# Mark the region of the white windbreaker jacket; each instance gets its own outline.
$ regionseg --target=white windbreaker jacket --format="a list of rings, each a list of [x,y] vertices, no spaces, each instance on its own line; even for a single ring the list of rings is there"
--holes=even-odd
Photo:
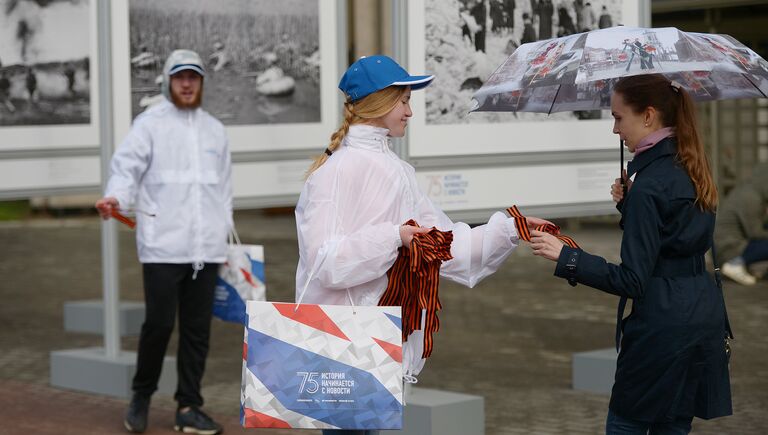
[[[443,263],[440,273],[445,277],[470,287],[497,270],[518,243],[518,236],[514,221],[501,212],[494,213],[487,224],[473,228],[464,223],[454,223],[418,188],[414,168],[391,151],[386,129],[357,124],[350,127],[341,147],[306,180],[296,208],[297,229],[300,255],[296,278],[296,299],[300,299],[311,274],[302,302],[308,303],[342,305],[376,305],[387,286],[387,272],[395,262],[401,242],[398,228],[411,218],[421,226],[453,231],[454,238],[451,248],[452,260]],[[409,339],[402,350],[405,377],[417,375],[424,363],[421,357],[423,343],[422,339]]]
[[[232,226],[231,158],[223,124],[202,109],[180,110],[167,100],[148,109],[136,118],[126,138],[117,149],[111,161],[111,175],[104,195],[118,198],[120,209],[137,209],[137,248],[140,263],[191,263],[198,267],[207,262],[220,263],[226,261],[227,235]]]

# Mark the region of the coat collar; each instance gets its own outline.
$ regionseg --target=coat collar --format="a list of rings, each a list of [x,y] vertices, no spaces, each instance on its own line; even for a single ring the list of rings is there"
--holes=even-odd
[[[677,154],[677,143],[674,137],[667,137],[658,142],[657,144],[639,155],[636,155],[634,159],[628,163],[627,168],[628,177],[630,177],[642,170],[653,161],[665,156]]]
[[[348,146],[375,151],[383,152],[390,149],[388,136],[389,130],[387,129],[364,124],[354,124],[349,127],[348,132],[344,139],[344,144]]]

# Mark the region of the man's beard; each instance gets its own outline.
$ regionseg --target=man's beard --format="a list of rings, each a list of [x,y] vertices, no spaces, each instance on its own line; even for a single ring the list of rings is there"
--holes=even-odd
[[[181,101],[171,89],[171,100],[174,105],[178,108],[184,110],[196,109],[201,105],[203,89],[202,90],[202,86],[194,99],[191,103],[185,103],[181,102]]]

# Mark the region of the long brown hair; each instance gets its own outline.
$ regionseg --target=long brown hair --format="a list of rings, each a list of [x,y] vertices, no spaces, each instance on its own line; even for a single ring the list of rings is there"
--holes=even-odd
[[[698,133],[695,108],[692,98],[683,88],[659,74],[647,74],[622,78],[616,83],[613,90],[622,96],[624,102],[638,115],[649,107],[654,107],[660,114],[663,127],[674,127],[677,141],[677,159],[689,175],[696,190],[696,202],[702,210],[715,211],[718,203],[718,192],[711,173],[710,165]]]
[[[339,148],[351,125],[360,123],[364,123],[368,120],[379,118],[385,115],[391,111],[409,88],[406,86],[390,86],[373,93],[353,103],[348,101],[344,105],[344,118],[341,125],[331,136],[330,143],[326,149],[332,153]],[[313,162],[305,173],[305,178],[307,178],[329,158],[328,154],[324,152],[314,158]]]

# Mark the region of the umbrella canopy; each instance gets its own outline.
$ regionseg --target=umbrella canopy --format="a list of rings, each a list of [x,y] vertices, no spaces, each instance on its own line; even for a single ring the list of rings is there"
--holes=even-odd
[[[641,74],[660,73],[684,87],[696,101],[768,96],[768,62],[734,38],[724,35],[684,32],[674,28],[637,28],[620,26],[535,42],[521,45],[491,76],[473,96],[475,103],[472,111],[520,111],[549,113],[563,111],[609,109],[612,86],[619,78]]]

